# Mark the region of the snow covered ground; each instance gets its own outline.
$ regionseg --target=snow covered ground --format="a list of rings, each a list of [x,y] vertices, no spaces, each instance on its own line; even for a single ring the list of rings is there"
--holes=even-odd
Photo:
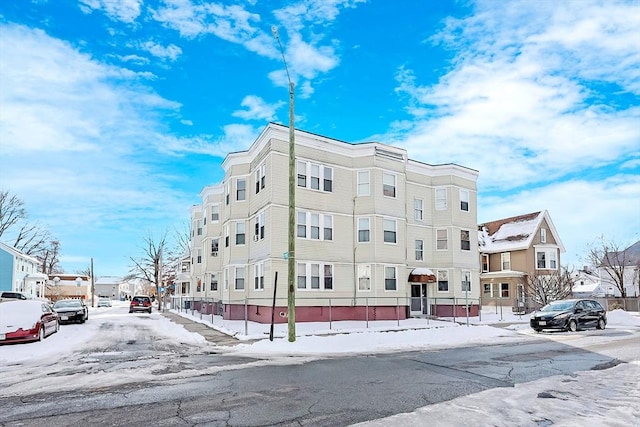
[[[439,426],[480,425],[513,426],[572,426],[576,425],[605,426],[625,426],[640,425],[640,360],[633,360],[610,369],[596,371],[580,372],[573,376],[560,375],[518,385],[511,389],[494,389],[418,409],[414,412],[361,424],[369,426],[401,425],[406,426],[434,425]],[[358,322],[300,323],[296,325],[297,339],[293,344],[286,340],[287,324],[276,325],[274,342],[268,340],[269,326],[243,321],[225,321],[217,317],[186,313],[179,314],[238,337],[239,344],[219,350],[241,354],[278,357],[282,355],[319,356],[342,355],[413,350],[428,350],[474,344],[516,341],[524,334],[535,334],[528,326],[528,317],[487,309],[482,312],[482,320],[470,317],[468,327],[465,318],[452,321],[416,319],[382,322]],[[26,368],[44,358],[61,358],[79,349],[99,336],[100,325],[107,321],[122,325],[124,334],[132,319],[121,302],[113,308],[91,308],[89,321],[80,328],[65,328],[41,342],[22,345],[0,346],[0,374],[3,366],[20,364]],[[200,335],[189,332],[154,311],[149,320],[154,332],[160,339],[204,348],[211,345]],[[608,313],[608,329],[640,331],[640,315],[616,310]],[[566,334],[540,334],[550,339]],[[585,339],[589,339],[588,334],[577,333]]]

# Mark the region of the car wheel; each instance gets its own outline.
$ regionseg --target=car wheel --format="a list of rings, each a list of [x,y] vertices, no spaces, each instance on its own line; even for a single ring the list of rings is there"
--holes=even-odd
[[[603,318],[600,318],[597,323],[597,329],[601,329],[601,330],[605,329],[606,324]]]
[[[577,330],[577,322],[574,320],[570,320],[568,324],[567,330],[571,332],[576,332]]]
[[[39,328],[38,341],[42,341],[44,339],[45,335],[45,331],[44,326],[41,326],[40,330]]]
[[[57,333],[59,331],[60,325],[59,320],[57,321],[56,322],[54,330],[54,333]]]
[[[538,328],[537,329],[536,327],[535,332],[538,333],[542,332],[542,329]]]
[[[152,313],[152,309],[150,308],[148,312],[150,315]]]

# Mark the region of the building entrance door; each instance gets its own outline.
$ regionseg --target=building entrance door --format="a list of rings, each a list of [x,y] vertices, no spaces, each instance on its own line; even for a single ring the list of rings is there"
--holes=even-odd
[[[428,315],[429,313],[428,297],[427,292],[427,283],[411,283],[411,315],[413,316]]]

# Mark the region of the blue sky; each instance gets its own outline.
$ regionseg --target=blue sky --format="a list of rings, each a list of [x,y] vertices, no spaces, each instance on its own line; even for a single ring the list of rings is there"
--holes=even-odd
[[[62,267],[70,272],[86,267],[93,256],[96,275],[125,275],[148,233],[158,236],[186,226],[189,206],[199,203],[199,190],[222,179],[221,161],[228,152],[246,149],[269,121],[288,123],[288,89],[282,59],[270,27],[277,25],[296,92],[296,128],[349,142],[377,141],[407,148],[409,157],[431,164],[456,163],[479,171],[478,223],[548,209],[566,249],[561,263],[582,266],[589,245],[602,235],[625,246],[640,239],[640,7],[637,1],[509,1],[325,0],[283,1],[3,0],[0,6],[0,187],[23,199],[31,220],[48,228],[62,243]]]

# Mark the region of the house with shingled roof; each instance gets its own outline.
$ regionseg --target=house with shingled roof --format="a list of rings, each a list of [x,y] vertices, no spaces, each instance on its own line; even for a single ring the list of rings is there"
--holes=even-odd
[[[565,249],[548,212],[546,210],[487,222],[478,226],[478,238],[481,270],[480,275],[482,305],[494,306],[513,307],[514,311],[528,312],[536,308],[526,293],[526,283],[528,276],[556,273],[560,268],[560,257]]]

